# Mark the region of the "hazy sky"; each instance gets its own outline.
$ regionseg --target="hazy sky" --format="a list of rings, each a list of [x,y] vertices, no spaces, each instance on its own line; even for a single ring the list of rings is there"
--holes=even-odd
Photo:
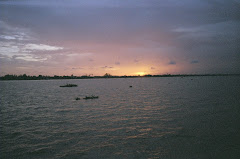
[[[107,73],[118,75],[159,74],[172,73],[170,74],[187,73],[240,73],[240,0],[0,0],[0,75],[10,74],[51,75],[83,75],[87,74],[100,75]]]

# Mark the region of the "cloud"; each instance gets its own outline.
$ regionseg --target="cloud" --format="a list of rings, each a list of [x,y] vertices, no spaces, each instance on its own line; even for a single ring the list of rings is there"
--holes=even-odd
[[[15,40],[16,38],[17,37],[6,35],[0,35],[0,39],[11,40]]]
[[[114,65],[120,65],[120,62],[118,61],[114,63],[116,64]]]
[[[182,57],[189,59],[199,59],[197,60],[189,60],[189,64],[197,64],[202,68],[202,72],[205,68],[205,72],[220,70],[219,72],[231,72],[228,70],[238,70],[234,68],[239,68],[240,59],[239,56],[240,44],[239,46],[240,40],[239,36],[240,34],[239,25],[240,27],[240,21],[235,21],[229,20],[231,21],[217,22],[219,23],[199,25],[201,26],[179,28],[174,32],[178,34],[176,38],[177,47]],[[198,60],[202,60],[200,64]]]
[[[93,62],[95,60],[91,58],[87,61]]]
[[[20,52],[20,48],[19,48],[18,44],[17,44],[13,42],[1,42],[0,40],[0,52],[5,55],[8,56],[12,56],[10,55],[16,54]]]
[[[189,63],[194,64],[199,63],[199,61],[197,60],[193,60]]]
[[[31,54],[22,54],[20,55],[16,55],[12,56],[12,59],[16,60],[15,59],[19,60],[30,61],[34,61],[39,62],[47,60],[47,58],[40,57],[29,55]]]
[[[77,53],[67,52],[62,53],[69,57],[75,57],[73,58],[80,57],[87,57],[92,55],[92,53],[84,53],[86,52],[82,53]]]
[[[176,65],[176,62],[175,61],[171,61],[167,64],[172,65]]]
[[[153,70],[156,68],[152,67],[149,69]]]
[[[8,24],[5,22],[0,20],[0,40],[15,41],[22,41],[35,40],[35,38],[31,35],[33,34],[29,29],[20,27],[16,27]]]
[[[36,42],[40,42],[37,39],[32,37],[32,32],[28,29],[19,27],[15,27],[6,23],[7,22],[1,21],[0,22],[0,33],[3,35],[0,35],[0,51],[2,55],[4,55],[2,58],[13,60],[13,61],[20,60],[36,62],[39,61],[44,61],[48,59],[49,55],[45,54],[44,56],[44,52],[48,53],[52,51],[57,51],[65,49],[62,47],[55,46],[43,44],[39,44]]]
[[[115,67],[110,66],[104,66],[100,68],[105,69],[111,69]]]
[[[110,71],[114,71],[119,69],[111,66],[104,66],[102,67],[100,68],[102,69]]]
[[[76,70],[83,69],[85,68],[79,67],[74,67],[71,69]]]
[[[19,59],[19,60],[32,61],[43,61],[47,60],[50,55],[38,53],[37,55],[36,52],[43,51],[41,52],[48,51],[57,51],[58,49],[62,49],[64,48],[54,46],[39,44],[41,45],[35,44],[27,44],[25,45],[22,43],[0,41],[0,51],[3,56],[4,54],[4,57],[7,57],[14,60]]]
[[[15,32],[11,32],[9,33],[5,33],[5,35],[0,35],[0,39],[3,40],[7,40],[11,41],[15,40],[16,42],[16,40],[21,41],[33,40],[33,38],[31,38],[25,34],[21,32],[17,32],[13,33]]]
[[[53,46],[42,44],[26,44],[23,48],[22,50],[27,52],[28,51],[52,51],[61,50],[64,48],[62,47]]]
[[[181,34],[178,36],[178,40],[188,40],[200,43],[201,44],[216,44],[220,45],[233,42],[234,43],[238,42],[235,40],[239,40],[238,36],[235,36],[240,34],[239,25],[240,27],[240,22],[238,21],[223,21],[225,22],[221,22],[212,24],[207,24],[194,27],[182,27],[176,28],[171,31]]]
[[[9,56],[1,54],[0,55],[0,59],[9,59]]]
[[[25,57],[25,55],[13,55],[12,58],[15,59],[16,59],[20,57]]]
[[[137,63],[141,60],[137,59],[136,59],[135,58],[134,63]]]

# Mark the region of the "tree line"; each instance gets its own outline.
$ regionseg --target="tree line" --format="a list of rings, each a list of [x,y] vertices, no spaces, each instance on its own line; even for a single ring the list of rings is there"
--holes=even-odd
[[[83,79],[100,78],[129,78],[146,77],[181,77],[198,76],[232,76],[234,75],[239,76],[240,74],[177,74],[171,75],[173,74],[154,75],[149,74],[142,76],[126,76],[128,75],[120,76],[115,76],[108,73],[107,73],[102,76],[85,75],[81,76],[73,76],[75,75],[67,76],[60,76],[56,75],[52,76],[43,75],[33,76],[24,74],[20,75],[12,75],[8,74],[0,77],[0,80],[42,80],[59,79]]]

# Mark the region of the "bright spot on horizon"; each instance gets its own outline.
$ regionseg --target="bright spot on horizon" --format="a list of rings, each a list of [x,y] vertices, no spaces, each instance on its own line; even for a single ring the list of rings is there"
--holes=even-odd
[[[143,76],[147,73],[144,72],[139,72],[135,73],[136,75]]]

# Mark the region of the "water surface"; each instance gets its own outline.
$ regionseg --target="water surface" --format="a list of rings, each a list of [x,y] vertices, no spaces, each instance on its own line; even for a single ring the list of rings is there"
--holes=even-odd
[[[100,79],[58,80],[24,81],[0,81],[0,120],[0,146],[1,150],[0,155],[1,159],[8,158],[119,158],[161,158],[165,159],[206,158],[239,158],[240,154],[240,76],[230,77],[187,77],[183,78],[177,77],[154,78]],[[79,87],[65,88],[58,87],[67,83],[77,83]],[[84,100],[82,98],[91,94],[98,95],[100,99]],[[81,100],[75,101],[76,97],[80,96]]]

